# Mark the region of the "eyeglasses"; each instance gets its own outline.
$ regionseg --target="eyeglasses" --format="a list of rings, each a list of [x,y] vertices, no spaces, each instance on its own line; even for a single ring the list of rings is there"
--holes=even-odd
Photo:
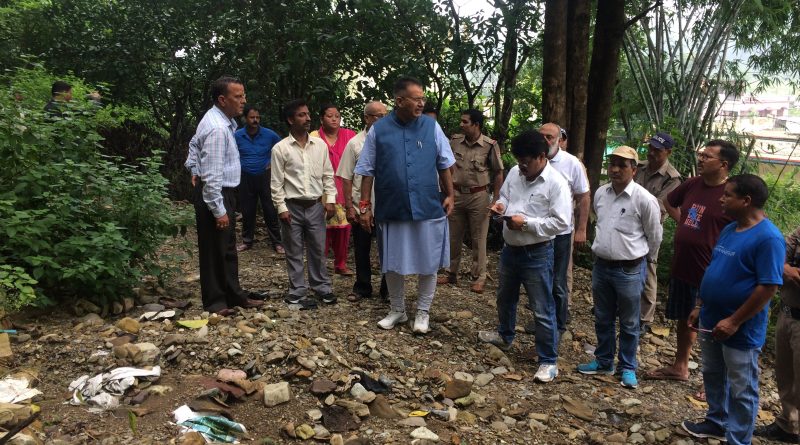
[[[416,97],[418,98],[403,96],[399,96],[397,97],[407,99],[414,102],[416,102],[415,103],[424,105],[427,101],[427,97]]]
[[[713,156],[711,156],[703,152],[701,152],[697,154],[698,159],[705,161],[711,159],[716,159],[720,160],[721,158]]]

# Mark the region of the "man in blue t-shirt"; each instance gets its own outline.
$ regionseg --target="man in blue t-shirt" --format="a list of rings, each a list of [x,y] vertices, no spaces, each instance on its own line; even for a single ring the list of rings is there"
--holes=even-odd
[[[282,139],[273,130],[260,126],[260,114],[258,110],[248,105],[244,108],[245,126],[234,132],[239,151],[241,167],[241,182],[239,188],[242,216],[242,237],[243,243],[237,247],[238,251],[248,250],[252,247],[254,240],[257,206],[260,202],[268,234],[272,245],[276,252],[285,253],[281,241],[280,227],[277,213],[272,201],[270,186],[271,174],[270,166],[272,147]]]
[[[763,208],[768,196],[768,187],[759,176],[744,174],[728,179],[720,202],[724,213],[735,219],[722,230],[700,286],[699,302],[686,321],[692,329],[699,331],[703,363],[703,376],[708,409],[705,419],[699,423],[684,421],[681,427],[696,438],[714,438],[735,445],[751,443],[755,420],[758,409],[758,357],[765,341],[769,303],[782,283],[785,242],[781,233],[764,214]]]

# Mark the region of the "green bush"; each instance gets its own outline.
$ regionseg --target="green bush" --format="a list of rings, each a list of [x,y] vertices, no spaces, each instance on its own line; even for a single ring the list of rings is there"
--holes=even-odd
[[[14,309],[27,305],[41,305],[57,300],[81,297],[103,304],[127,295],[143,275],[160,275],[163,271],[156,251],[167,237],[177,235],[181,224],[188,222],[187,213],[173,206],[167,198],[167,181],[159,172],[159,152],[127,164],[102,154],[102,138],[97,131],[99,121],[105,128],[112,124],[109,109],[99,113],[95,105],[82,100],[77,94],[62,118],[48,117],[42,110],[45,101],[29,99],[42,97],[41,88],[49,88],[54,78],[40,69],[19,71],[9,82],[9,93],[0,100],[0,159],[5,167],[0,172],[0,248],[0,305]],[[70,79],[75,91],[89,91],[77,79]]]

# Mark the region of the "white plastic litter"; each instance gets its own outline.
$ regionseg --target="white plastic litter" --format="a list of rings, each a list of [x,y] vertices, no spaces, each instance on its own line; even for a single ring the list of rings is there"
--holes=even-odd
[[[160,375],[161,371],[160,366],[156,366],[151,369],[144,369],[129,367],[116,368],[106,373],[96,375],[90,378],[88,375],[84,375],[73,381],[69,386],[69,390],[73,392],[73,396],[70,402],[73,405],[89,404],[98,407],[100,411],[116,408],[119,404],[118,396],[122,396],[128,388],[136,384],[137,378],[151,378],[155,381]]]
[[[30,381],[25,377],[17,378],[8,375],[7,377],[0,381],[0,403],[17,403],[26,401],[42,393],[38,389],[30,388]]]

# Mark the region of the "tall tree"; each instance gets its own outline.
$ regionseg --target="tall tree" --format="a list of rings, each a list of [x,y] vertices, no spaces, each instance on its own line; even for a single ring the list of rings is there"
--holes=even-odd
[[[589,57],[588,59],[590,23],[590,0],[569,0],[567,22],[568,26],[566,52],[567,56],[566,65],[566,89],[565,116],[562,125],[571,134],[578,137],[569,137],[568,151],[577,156],[582,157],[584,152],[584,137],[587,123],[588,75]]]
[[[568,30],[568,2],[561,0],[546,0],[545,5],[545,15],[543,55],[542,96],[542,122],[554,122],[564,126],[567,120],[567,52]]]
[[[539,5],[528,0],[494,0],[494,5],[500,13],[505,31],[502,58],[498,80],[494,88],[494,103],[495,127],[493,136],[502,146],[508,137],[508,130],[513,108],[516,82],[520,71],[533,52],[534,31],[538,29]]]
[[[587,115],[592,117],[587,122],[585,138],[584,160],[587,170],[592,190],[596,190],[599,183],[611,114],[620,56],[626,21],[624,0],[606,0],[598,2],[591,61],[589,72],[588,87]]]

